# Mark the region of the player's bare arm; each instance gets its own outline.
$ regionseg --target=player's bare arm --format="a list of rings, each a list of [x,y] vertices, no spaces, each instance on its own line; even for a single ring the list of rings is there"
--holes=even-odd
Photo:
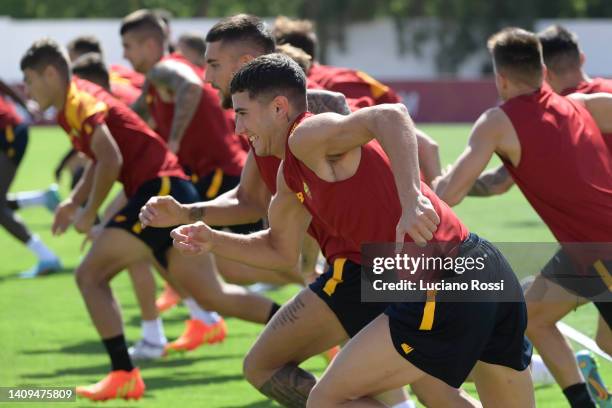
[[[254,222],[265,216],[270,202],[271,196],[259,173],[253,154],[249,152],[246,162],[241,174],[240,185],[210,201],[182,205],[170,196],[156,197],[151,198],[141,210],[139,216],[142,226],[165,227],[202,221],[209,225],[234,225]]]
[[[93,226],[98,211],[119,175],[122,164],[122,157],[118,147],[111,135],[109,130],[105,124],[101,124],[96,127],[92,135],[91,146],[92,151],[96,158],[96,163],[93,168],[93,177],[91,190],[85,207],[80,211],[75,220],[74,225],[78,232],[86,233]]]
[[[500,165],[498,168],[485,171],[479,176],[470,190],[467,195],[470,196],[484,197],[502,194],[508,191],[514,184],[513,179],[504,165]]]
[[[277,193],[272,199],[268,214],[270,227],[266,230],[246,235],[234,234],[213,230],[202,222],[176,228],[171,234],[174,239],[174,246],[185,253],[199,253],[204,250],[208,250],[220,256],[256,267],[264,268],[281,271],[289,271],[294,269],[298,263],[301,247],[306,230],[311,220],[311,216],[301,204],[295,194],[289,189],[284,180],[281,164],[277,178]]]
[[[420,129],[415,128],[415,133],[417,138],[418,150],[418,159],[420,167],[424,180],[427,184],[431,184],[431,182],[442,174],[441,165],[439,154],[439,146],[433,139]]]
[[[0,80],[0,93],[2,93],[8,96],[16,102],[21,106],[27,111],[30,111],[30,109],[27,105],[26,101],[19,95],[10,87],[3,81]]]
[[[168,143],[172,150],[176,152],[181,140],[197,109],[202,93],[202,81],[187,65],[170,60],[158,62],[147,74],[147,80],[159,90],[169,91],[172,94],[175,107],[174,115],[169,137]]]
[[[93,183],[94,167],[93,162],[89,161],[86,166],[83,175],[68,197],[58,205],[55,211],[53,224],[51,230],[54,235],[60,235],[64,233],[73,222],[75,214],[87,199],[89,195]]]
[[[142,87],[142,91],[139,97],[133,103],[130,107],[135,112],[142,118],[145,120],[148,120],[150,116],[146,100],[148,92],[147,92],[149,84],[147,79]]]
[[[321,90],[315,89],[313,90],[307,90],[307,102],[309,111],[316,114],[328,112],[333,112],[344,115],[350,114],[350,109],[343,94],[326,90]]]
[[[612,94],[606,93],[584,94],[575,93],[568,96],[570,99],[577,101],[586,107],[586,108],[594,119],[602,133],[612,133]]]
[[[413,123],[404,104],[387,104],[362,109],[347,116],[328,114],[317,115],[307,119],[295,131],[288,141],[293,154],[316,172],[328,173],[332,179],[336,176],[333,161],[376,138],[388,156],[390,160],[403,210],[403,214],[398,224],[396,240],[403,243],[405,234],[409,234],[416,243],[423,244],[432,237],[440,220],[428,199],[421,194],[417,141]]]
[[[434,181],[433,186],[438,196],[452,206],[460,203],[470,190],[490,160],[493,154],[501,148],[505,127],[504,120],[510,123],[505,114],[498,107],[489,110],[479,117],[473,128],[466,148],[453,165],[448,173]]]

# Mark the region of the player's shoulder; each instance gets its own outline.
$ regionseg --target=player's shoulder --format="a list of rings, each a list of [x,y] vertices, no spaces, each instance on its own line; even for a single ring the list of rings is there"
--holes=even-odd
[[[108,101],[104,100],[100,95],[100,88],[90,82],[75,78],[70,83],[63,111],[66,120],[71,127],[77,129],[81,129],[83,124],[87,119],[96,115],[105,113],[109,108]]]
[[[508,116],[501,107],[493,107],[482,113],[475,123],[472,132],[474,134],[479,134],[492,135],[490,134],[500,135],[515,131],[514,130],[513,126]]]

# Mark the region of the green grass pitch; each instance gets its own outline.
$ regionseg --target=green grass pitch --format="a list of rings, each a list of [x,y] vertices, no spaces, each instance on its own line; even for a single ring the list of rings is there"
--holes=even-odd
[[[19,272],[31,266],[35,260],[24,246],[0,231],[0,386],[73,386],[97,381],[107,372],[109,365],[104,350],[90,321],[73,279],[72,272],[82,255],[79,251],[82,238],[72,231],[59,238],[50,237],[51,216],[45,209],[28,209],[20,213],[32,230],[37,233],[62,257],[67,271],[35,280],[21,280],[16,277]],[[148,390],[144,399],[139,402],[114,401],[103,405],[107,407],[199,407],[216,408],[274,406],[256,391],[242,378],[241,367],[243,357],[262,327],[228,318],[229,334],[225,342],[219,345],[203,347],[191,353],[141,365]],[[553,238],[517,189],[513,188],[507,195],[488,199],[467,199],[455,209],[469,228],[492,241],[505,242],[550,242]],[[58,127],[32,128],[29,148],[12,190],[18,191],[42,188],[52,182],[52,170],[68,145],[68,139]],[[440,143],[443,164],[450,164],[464,148],[470,127],[463,125],[430,125],[421,127]],[[121,274],[111,283],[122,305],[127,339],[133,342],[139,338],[140,332],[138,309],[126,274]],[[565,321],[588,335],[594,335],[596,314],[594,307],[585,306],[569,316]],[[537,406],[553,408],[567,406],[559,388],[554,385],[536,388]],[[177,308],[163,315],[167,335],[171,340],[180,334],[187,314],[185,308]],[[297,287],[287,287],[269,294],[277,301],[285,301],[297,291]],[[319,375],[324,371],[324,360],[316,356],[304,365]],[[599,359],[603,378],[612,381],[612,365]],[[102,406],[80,400],[63,406]],[[65,197],[68,180],[63,180],[62,191]],[[474,394],[474,386],[469,384],[464,387]],[[40,404],[20,404],[19,406],[40,406]]]

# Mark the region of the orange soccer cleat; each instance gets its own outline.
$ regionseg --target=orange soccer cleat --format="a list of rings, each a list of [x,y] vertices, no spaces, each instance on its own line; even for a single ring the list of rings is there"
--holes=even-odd
[[[166,283],[164,289],[162,293],[156,301],[156,306],[159,312],[162,313],[176,306],[181,300],[180,296],[172,289],[168,283]]]
[[[340,351],[340,346],[335,346],[320,354],[326,360],[328,365],[329,365]]]
[[[178,351],[190,351],[195,349],[205,343],[212,344],[222,342],[225,338],[227,334],[227,327],[225,321],[222,319],[218,322],[212,325],[208,325],[200,320],[191,319],[186,321],[186,326],[184,331],[178,339],[166,345],[166,353]]]
[[[131,371],[120,370],[112,371],[103,379],[94,385],[76,387],[76,394],[82,397],[95,401],[102,401],[112,399],[120,398],[128,400],[131,399],[139,399],[143,396],[145,389],[145,385],[143,381],[138,368],[135,368]]]

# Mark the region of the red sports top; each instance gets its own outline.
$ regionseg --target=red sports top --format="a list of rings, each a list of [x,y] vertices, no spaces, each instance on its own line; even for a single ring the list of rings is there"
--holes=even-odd
[[[0,93],[0,130],[4,130],[7,126],[14,126],[21,123],[21,119],[18,115],[13,104],[9,100],[5,99]]]
[[[289,188],[296,193],[310,213],[320,221],[321,234],[345,241],[350,249],[360,255],[361,245],[367,243],[390,243],[396,240],[396,227],[402,212],[399,198],[389,160],[379,143],[375,140],[361,147],[361,156],[357,172],[348,179],[336,182],[328,182],[321,179],[311,170],[294,156],[287,145],[283,163],[285,180]],[[425,183],[421,183],[421,191],[432,203],[441,220],[431,242],[447,244],[442,249],[446,255],[467,237],[468,230],[454,213]],[[295,121],[290,133],[304,120],[311,115],[304,113]],[[361,255],[356,259],[348,257],[355,262],[361,263]],[[404,241],[411,242],[411,238],[407,234]]]
[[[574,93],[578,93],[589,94],[602,92],[605,93],[612,93],[612,80],[608,79],[600,78],[594,78],[590,81],[582,81],[578,86],[574,88],[570,88],[566,89],[561,92],[562,95],[568,95]],[[612,134],[603,133],[603,136],[609,150],[612,152]]]
[[[141,89],[137,88],[130,84],[124,83],[119,83],[115,82],[110,84],[111,88],[111,94],[127,105],[130,106],[137,100],[141,93]]]
[[[365,96],[371,98],[375,104],[392,103],[398,103],[402,101],[397,94],[389,87],[383,84],[362,71],[357,71],[350,69],[329,66],[313,63],[308,74],[308,79],[329,90],[343,93],[347,98],[358,99]]]
[[[239,176],[246,160],[246,153],[242,146],[239,138],[234,134],[226,115],[220,105],[217,93],[210,85],[203,83],[200,102],[190,124],[185,131],[178,153],[180,163],[193,174],[200,177],[205,176],[219,167],[226,175]],[[152,85],[148,87],[146,100],[151,114],[156,124],[156,130],[163,139],[168,141],[174,116],[175,104],[163,102],[156,90]],[[177,61],[189,66],[200,78],[202,69],[190,63],[181,54],[170,54],[162,59],[162,61],[169,60]]]
[[[144,182],[163,176],[186,178],[175,155],[170,152],[161,138],[153,131],[145,123],[138,115],[99,86],[87,81],[75,77],[70,83],[63,109],[58,113],[57,120],[60,125],[68,134],[74,148],[96,161],[90,145],[93,132],[98,125],[106,124],[121,153],[123,161],[119,176],[119,180],[123,185],[127,197],[131,197]]]
[[[521,159],[517,168],[502,158],[504,164],[527,199],[560,242],[612,242],[612,159],[596,123],[586,109],[578,103],[555,93],[545,84],[541,89],[533,93],[512,98],[501,106],[513,125],[521,146]]]
[[[113,83],[128,83],[133,86],[140,89],[143,87],[145,80],[145,76],[142,74],[124,66],[116,64],[112,64],[109,68],[109,80],[112,86]]]

